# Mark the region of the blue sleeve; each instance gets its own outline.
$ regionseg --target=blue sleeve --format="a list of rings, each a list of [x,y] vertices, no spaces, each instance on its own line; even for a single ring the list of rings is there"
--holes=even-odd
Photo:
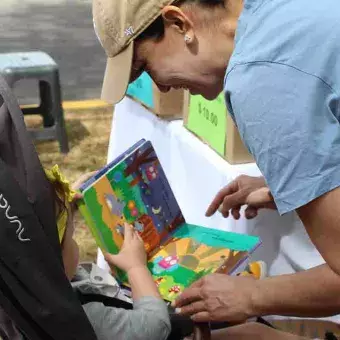
[[[237,66],[227,74],[225,91],[227,106],[235,121],[244,142],[254,157],[258,166],[265,178],[274,198],[280,214],[295,210],[340,185],[340,127],[338,119],[339,113],[339,97],[336,93],[326,82],[319,78],[287,65],[267,62],[260,62],[241,65]]]

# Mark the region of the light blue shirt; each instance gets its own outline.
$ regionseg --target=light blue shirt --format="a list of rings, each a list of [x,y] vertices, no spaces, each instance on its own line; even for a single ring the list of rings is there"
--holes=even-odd
[[[234,119],[243,140],[254,157],[272,192],[280,214],[294,210],[340,185],[340,109],[339,105],[340,93],[340,4],[338,0],[245,0],[236,35],[235,50],[230,60],[225,79],[225,95],[228,109]]]

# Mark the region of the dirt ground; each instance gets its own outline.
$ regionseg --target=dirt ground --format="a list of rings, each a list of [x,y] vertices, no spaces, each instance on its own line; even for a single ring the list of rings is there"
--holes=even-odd
[[[98,110],[74,110],[65,112],[65,116],[70,147],[70,152],[65,156],[59,152],[59,146],[56,141],[36,142],[36,148],[44,167],[48,168],[58,164],[64,174],[71,182],[76,180],[82,174],[99,169],[106,164],[108,147],[111,128],[112,114],[113,110],[111,106],[107,108]],[[81,215],[78,212],[75,217],[75,239],[79,245],[81,261],[95,261],[97,253],[97,247]],[[31,116],[25,118],[28,127],[36,127],[40,125],[40,118]]]

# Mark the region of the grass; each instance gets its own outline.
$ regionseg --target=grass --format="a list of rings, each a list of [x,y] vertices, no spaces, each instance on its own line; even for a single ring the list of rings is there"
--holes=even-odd
[[[55,141],[36,142],[35,145],[42,163],[44,167],[49,168],[57,163],[65,175],[72,183],[82,174],[99,169],[106,164],[113,111],[113,107],[109,106],[105,108],[87,110],[85,109],[79,110],[65,110],[65,116],[67,129],[69,140],[70,152],[66,155],[59,153],[59,144]],[[79,213],[75,215],[75,233],[74,237],[79,245],[81,261],[96,261],[97,248],[93,238]],[[41,126],[41,119],[37,116],[30,116],[25,118],[26,123],[29,128]]]

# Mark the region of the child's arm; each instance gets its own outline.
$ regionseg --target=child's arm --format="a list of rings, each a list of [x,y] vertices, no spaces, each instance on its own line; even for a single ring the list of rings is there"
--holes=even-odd
[[[124,244],[118,255],[105,254],[106,259],[113,271],[115,266],[127,272],[133,295],[134,303],[133,310],[129,310],[107,307],[99,303],[90,303],[84,306],[87,315],[97,335],[100,340],[122,339],[129,340],[166,340],[170,332],[171,328],[167,306],[160,296],[157,288],[147,267],[147,258],[143,243],[138,234],[134,232],[131,226],[126,224]]]
[[[128,274],[129,283],[130,283],[134,300],[137,300],[145,296],[153,296],[157,298],[161,298],[159,292],[147,267],[142,267],[138,268],[135,268],[129,271]]]
[[[161,298],[156,285],[147,267],[147,258],[143,242],[139,235],[135,232],[131,226],[125,224],[124,241],[122,249],[118,255],[105,254],[105,259],[113,270],[115,265],[127,273],[134,300],[138,300],[143,297],[147,296],[152,297]]]

